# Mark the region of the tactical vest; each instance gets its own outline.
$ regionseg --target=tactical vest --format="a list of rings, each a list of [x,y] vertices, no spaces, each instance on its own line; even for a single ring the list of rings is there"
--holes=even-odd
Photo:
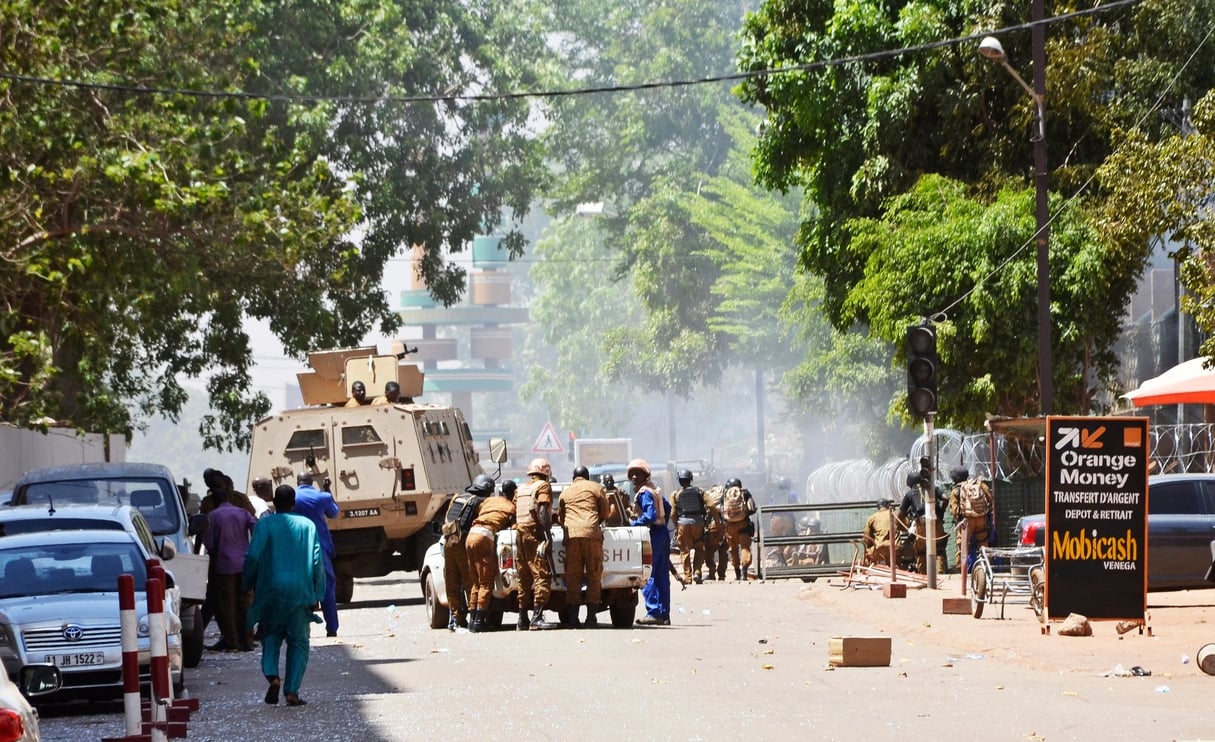
[[[703,525],[705,521],[705,508],[702,491],[698,487],[692,486],[686,486],[676,496],[675,506],[676,516],[679,520],[691,520],[696,524]]]
[[[514,500],[516,508],[516,524],[520,527],[531,527],[536,525],[536,493],[540,486],[546,480],[540,479],[535,479],[518,486]]]
[[[455,523],[458,528],[465,532],[470,528],[479,510],[480,505],[485,497],[466,492],[456,495],[452,500],[447,511],[446,522]]]

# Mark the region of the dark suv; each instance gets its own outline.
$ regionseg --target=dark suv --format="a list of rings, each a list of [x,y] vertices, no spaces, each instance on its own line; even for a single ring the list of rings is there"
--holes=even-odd
[[[1156,474],[1149,478],[1148,516],[1148,591],[1215,587],[1205,576],[1212,562],[1211,542],[1215,539],[1215,474]],[[1025,515],[1017,521],[1016,531],[1019,545],[1045,545],[1045,514]]]

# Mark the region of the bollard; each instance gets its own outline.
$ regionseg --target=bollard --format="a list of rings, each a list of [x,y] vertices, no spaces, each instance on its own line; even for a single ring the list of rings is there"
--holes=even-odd
[[[151,701],[149,730],[153,740],[166,740],[164,726],[167,721],[165,710],[165,703],[170,700],[171,688],[167,687],[164,679],[168,677],[167,660],[167,635],[163,609],[163,580],[151,576],[147,581],[146,591],[150,647]]]
[[[138,650],[138,621],[135,602],[134,577],[128,573],[118,576],[121,635],[123,692],[125,727],[126,735],[132,736],[140,733],[142,720]]]
[[[167,689],[166,695],[160,697],[168,701],[173,701],[175,693],[172,686],[170,669],[167,657],[167,643],[168,621],[163,618],[164,614],[163,609],[167,586],[166,572],[162,564],[158,561],[150,561],[148,571],[148,576],[159,580],[162,611],[163,635],[165,639],[164,660],[162,667],[161,687]]]

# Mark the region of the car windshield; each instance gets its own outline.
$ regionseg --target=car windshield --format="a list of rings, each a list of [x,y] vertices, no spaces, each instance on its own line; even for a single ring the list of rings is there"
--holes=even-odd
[[[170,498],[178,497],[177,493],[165,491],[163,482],[152,478],[133,478],[69,480],[31,483],[25,486],[21,496],[22,503],[40,505],[77,503],[81,504],[132,505],[143,514],[154,534],[163,535],[176,533],[180,527],[178,508],[169,507]]]
[[[5,548],[0,545],[0,599],[66,593],[99,592],[116,592],[119,574],[133,575],[136,592],[143,592],[146,580],[146,565],[142,554],[134,542],[73,543]]]

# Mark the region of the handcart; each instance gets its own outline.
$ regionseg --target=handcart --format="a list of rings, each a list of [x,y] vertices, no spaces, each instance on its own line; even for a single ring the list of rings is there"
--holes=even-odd
[[[1044,598],[1044,556],[1042,547],[984,547],[980,548],[970,571],[970,588],[973,617],[981,618],[986,604],[998,602],[1001,609],[1000,619],[1004,619],[1004,607],[1007,602],[1028,602],[1037,616],[1042,617]]]

